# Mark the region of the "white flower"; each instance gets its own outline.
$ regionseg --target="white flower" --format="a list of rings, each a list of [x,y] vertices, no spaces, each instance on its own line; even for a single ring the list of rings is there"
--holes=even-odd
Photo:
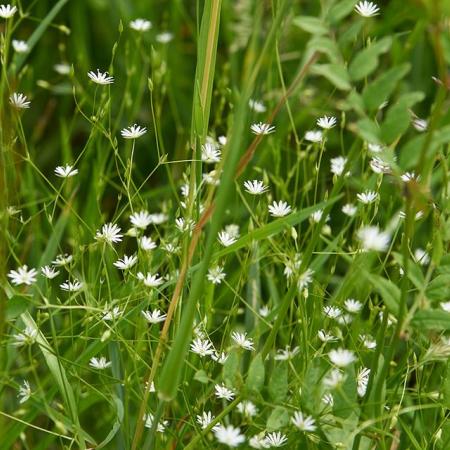
[[[378,194],[376,192],[372,191],[366,191],[362,193],[358,193],[357,196],[358,200],[364,204],[368,204],[372,203],[378,198]]]
[[[97,69],[97,74],[93,71],[88,72],[88,77],[94,82],[101,85],[106,85],[111,84],[114,82],[114,78],[109,76],[107,72],[103,73],[98,70],[100,69]]]
[[[249,351],[255,350],[254,347],[253,340],[249,338],[248,340],[247,337],[247,333],[241,333],[234,331],[231,336],[234,342],[239,346],[246,350],[251,350]]]
[[[231,425],[226,426],[220,425],[214,430],[214,434],[219,443],[225,444],[229,447],[236,447],[245,441],[245,436],[241,434],[240,428],[236,428]]]
[[[21,404],[25,402],[29,399],[32,394],[32,393],[29,382],[27,380],[23,380],[23,384],[19,387],[19,390],[17,396],[19,399],[19,403]]]
[[[260,434],[252,436],[249,440],[249,446],[253,448],[258,449],[269,448],[269,445],[266,443],[265,438],[265,434],[264,432],[260,433]]]
[[[414,252],[414,260],[419,264],[423,266],[425,266],[429,264],[430,260],[429,254],[424,250],[420,248],[417,248]]]
[[[324,394],[322,398],[322,402],[326,405],[331,406],[333,406],[334,402],[333,394],[327,393],[325,394]]]
[[[20,93],[13,93],[9,98],[10,103],[15,107],[21,109],[25,109],[30,107],[30,103],[31,103],[24,94]]]
[[[228,140],[226,136],[225,136],[222,135],[217,138],[218,142],[221,146],[225,146],[226,145]]]
[[[406,182],[417,181],[420,179],[420,176],[418,176],[414,173],[416,172],[405,172],[405,173],[401,175],[401,177],[402,181]]]
[[[15,6],[11,6],[10,4],[2,5],[4,4],[0,5],[0,17],[7,19],[11,18],[16,12],[17,11],[17,7]]]
[[[203,181],[208,185],[217,186],[220,184],[220,180],[218,172],[216,170],[212,170],[211,172],[205,173],[202,174]]]
[[[386,251],[389,246],[390,241],[390,237],[389,233],[381,231],[378,227],[374,226],[367,226],[360,229],[357,234],[358,239],[361,241],[362,248],[367,251],[373,250],[378,251]]]
[[[161,33],[156,36],[156,40],[160,43],[164,43],[162,44],[168,43],[174,38],[173,34],[169,32],[164,32],[162,33]]]
[[[122,314],[123,313],[121,309],[117,306],[114,307],[114,308],[110,310],[106,309],[105,310],[103,313],[102,320],[107,321],[112,321],[119,318]]]
[[[265,306],[260,307],[258,311],[259,315],[262,317],[266,317],[270,314],[270,310],[268,306],[267,305],[263,305]]]
[[[71,263],[73,259],[73,256],[66,253],[64,254],[57,255],[56,259],[53,261],[52,262],[54,265],[59,267],[67,265]]]
[[[330,161],[331,168],[331,172],[337,176],[341,176],[343,173],[347,162],[347,158],[342,156],[337,156],[339,157],[332,158]]]
[[[151,217],[151,223],[155,225],[158,225],[163,223],[167,221],[168,219],[168,215],[163,213],[155,213],[150,215]]]
[[[74,169],[73,166],[67,164],[66,166],[57,166],[54,171],[55,174],[59,177],[66,178],[71,177],[77,174],[78,174],[78,169]]]
[[[357,300],[350,298],[344,302],[344,305],[348,312],[352,313],[356,313],[360,311],[363,305],[362,303]]]
[[[333,389],[342,384],[344,381],[346,377],[345,376],[340,370],[336,369],[332,369],[328,374],[328,376],[323,379],[323,384],[326,388]]]
[[[275,126],[273,126],[269,124],[261,122],[257,123],[255,123],[250,126],[251,130],[254,134],[259,135],[267,135],[273,133],[275,130]]]
[[[29,270],[27,265],[23,265],[16,270],[11,270],[7,275],[11,280],[13,284],[17,286],[22,284],[31,285],[36,282],[37,271],[33,268]]]
[[[343,314],[336,318],[336,320],[337,322],[342,325],[348,325],[353,321],[353,317],[349,314]]]
[[[127,128],[122,129],[121,132],[121,136],[126,139],[136,139],[144,135],[147,131],[147,129],[138,125],[134,124]]]
[[[323,210],[321,209],[314,212],[310,215],[310,218],[311,222],[315,223],[319,223],[321,221],[323,214]]]
[[[58,74],[63,75],[67,75],[70,73],[71,67],[68,63],[58,63],[53,66],[53,68]]]
[[[428,121],[424,119],[416,118],[415,118],[412,123],[414,128],[418,131],[421,132],[423,132],[427,130],[428,126]]]
[[[336,124],[337,121],[335,117],[331,116],[329,117],[325,115],[317,120],[317,125],[322,128],[325,129],[329,129],[333,128]]]
[[[286,435],[285,435],[280,432],[271,432],[273,433],[268,433],[264,439],[264,443],[269,447],[280,447],[286,444],[287,443],[287,439]]]
[[[82,289],[83,288],[83,284],[79,281],[77,280],[72,281],[74,282],[69,281],[63,282],[65,283],[60,284],[60,288],[65,291],[72,292],[76,292]]]
[[[371,17],[376,15],[379,14],[379,8],[375,3],[367,1],[360,1],[355,7],[355,11],[360,15],[364,17]]]
[[[288,206],[288,203],[284,201],[278,201],[280,202],[273,201],[272,205],[269,205],[268,210],[269,208],[269,212],[272,217],[283,217],[291,213],[291,208],[289,204]]]
[[[317,143],[321,142],[323,138],[323,134],[322,131],[318,130],[311,130],[306,132],[304,138],[308,141],[315,143]]]
[[[382,152],[383,148],[384,147],[380,145],[375,143],[368,143],[368,148],[370,152],[374,153],[378,153]]]
[[[440,307],[445,311],[449,313],[450,313],[450,301],[446,301],[448,302],[442,302],[440,303]]]
[[[60,272],[56,270],[56,269],[52,267],[47,265],[48,266],[41,267],[41,273],[48,279],[52,279],[56,277]]]
[[[221,155],[221,151],[220,150],[215,143],[210,142],[206,142],[201,148],[201,158],[203,162],[208,163],[216,163],[220,162]]]
[[[141,272],[137,273],[137,278],[144,283],[145,286],[150,287],[155,287],[159,286],[164,282],[163,278],[159,277],[158,274],[152,275],[154,274],[148,273],[145,275]]]
[[[158,309],[151,311],[152,310],[146,311],[141,311],[141,313],[147,321],[148,322],[152,324],[163,322],[166,320],[167,315],[162,313],[159,309]]]
[[[358,336],[360,337],[359,338],[362,342],[362,343],[367,349],[372,350],[376,348],[376,342],[371,335],[366,335],[362,334]]]
[[[342,208],[342,212],[347,215],[347,216],[352,217],[356,214],[357,209],[353,204],[349,203],[347,204],[345,204]]]
[[[121,232],[121,228],[115,224],[111,223],[106,223],[108,224],[103,225],[101,231],[97,230],[95,238],[98,240],[102,240],[107,242],[110,244],[121,242],[123,235],[119,233]]]
[[[199,424],[202,429],[206,429],[210,423],[214,420],[215,416],[213,415],[211,411],[205,412],[205,411],[201,414],[203,415],[197,415],[197,423]]]
[[[300,291],[307,287],[312,281],[314,272],[313,270],[308,268],[308,269],[299,276],[297,283],[298,288]]]
[[[235,224],[230,224],[226,226],[225,227],[225,231],[232,237],[236,239],[238,239],[240,235],[239,230],[239,225]]]
[[[176,227],[183,233],[186,232],[190,232],[194,229],[195,225],[194,221],[190,219],[188,220],[183,219],[185,218],[180,217],[175,220]]]
[[[300,411],[296,411],[291,419],[292,423],[300,430],[306,432],[312,432],[316,430],[315,421],[311,416],[306,416]]]
[[[344,367],[352,363],[356,358],[353,352],[353,351],[345,349],[339,348],[335,350],[331,350],[329,353],[329,358],[331,362],[335,365],[339,367]]]
[[[218,363],[223,365],[226,361],[227,360],[229,355],[224,352],[213,352],[215,353],[211,354],[211,359]]]
[[[145,251],[149,251],[154,249],[157,248],[157,244],[153,241],[151,237],[144,236],[137,240],[140,248]]]
[[[132,21],[131,21],[129,25],[133,30],[143,32],[147,31],[152,27],[152,23],[146,19],[138,18]]]
[[[225,231],[221,231],[218,235],[218,239],[221,245],[222,245],[225,247],[227,247],[235,243],[237,239],[229,233]]]
[[[144,426],[147,428],[152,428],[153,424],[154,418],[153,414],[150,413],[145,415],[143,419],[145,422]],[[163,421],[158,423],[156,428],[158,433],[164,433],[165,431],[166,426],[168,425],[168,421]]]
[[[356,379],[357,383],[357,392],[360,397],[363,397],[366,393],[369,380],[370,373],[370,369],[363,367],[361,367],[358,372]]]
[[[337,338],[333,335],[332,334],[327,332],[323,329],[322,329],[318,331],[318,336],[321,341],[324,342],[324,343],[337,341]]]
[[[13,39],[12,41],[12,45],[14,49],[17,53],[24,53],[28,52],[29,48],[29,47],[26,41],[21,40],[17,40]]]
[[[138,228],[143,229],[147,228],[152,222],[152,216],[147,212],[149,211],[142,210],[142,211],[134,213],[130,216],[130,221],[134,226]]]
[[[18,334],[14,336],[15,342],[11,345],[17,346],[21,346],[27,344],[32,345],[35,341],[38,333],[37,329],[27,326],[25,329]]]
[[[253,417],[258,414],[258,410],[256,406],[253,402],[246,400],[245,400],[238,403],[237,408],[238,412],[248,417]]]
[[[214,347],[211,341],[207,339],[196,338],[191,344],[191,349],[190,349],[192,352],[197,354],[202,357],[209,356],[213,354],[214,352]]]
[[[266,107],[261,101],[258,101],[250,98],[248,104],[251,109],[258,113],[262,113],[266,111],[267,108]]]
[[[249,180],[244,182],[244,186],[247,193],[254,195],[260,195],[264,193],[268,190],[268,187],[264,185],[263,181],[256,180],[252,180],[252,181]]]
[[[106,358],[102,356],[103,357],[97,358],[98,357],[93,357],[90,359],[89,366],[90,366],[96,369],[103,370],[111,366],[112,363],[111,362],[106,360]]]
[[[215,284],[219,284],[224,280],[226,275],[224,271],[223,267],[217,266],[216,267],[210,268],[208,271],[207,278],[211,283]]]
[[[300,350],[299,347],[295,347],[291,350],[289,345],[284,348],[286,349],[278,349],[276,354],[274,358],[276,360],[288,360],[293,358],[298,354]]]
[[[377,157],[373,157],[370,161],[370,166],[373,172],[377,174],[386,173],[390,173],[391,170],[389,164],[382,160],[381,158]]]
[[[215,387],[215,394],[217,398],[221,399],[225,399],[229,401],[233,399],[235,394],[232,390],[227,388],[226,386],[222,384],[223,385],[216,384]]]
[[[124,255],[125,256],[121,259],[120,259],[113,263],[114,266],[121,270],[127,270],[134,266],[137,262],[137,256],[135,255],[130,256]]]
[[[341,315],[343,313],[342,312],[339,307],[334,306],[330,305],[326,305],[323,309],[325,315],[328,317],[335,319]]]

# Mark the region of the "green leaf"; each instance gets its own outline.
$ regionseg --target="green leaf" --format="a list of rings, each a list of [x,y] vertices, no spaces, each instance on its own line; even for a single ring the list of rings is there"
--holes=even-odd
[[[246,384],[247,389],[253,391],[260,392],[264,384],[265,374],[265,370],[263,360],[260,352],[251,362],[247,377]]]
[[[432,280],[428,285],[425,292],[428,299],[436,301],[446,301],[449,297],[450,278],[450,274],[441,274]]]
[[[283,407],[277,406],[272,412],[269,417],[266,425],[267,431],[274,431],[284,427],[289,424],[289,415],[287,410]]]
[[[343,65],[335,64],[325,64],[319,65],[315,64],[311,69],[311,73],[323,76],[334,85],[337,89],[342,90],[350,90],[351,86],[349,76],[346,69]]]
[[[293,19],[293,24],[305,31],[312,34],[319,35],[328,33],[328,29],[324,22],[320,19],[316,17],[308,16],[298,16]]]
[[[329,10],[327,15],[327,19],[331,24],[335,24],[339,22],[353,11],[355,3],[355,0],[343,0],[336,3],[332,5],[332,6]]]
[[[357,125],[357,132],[360,137],[364,140],[369,141],[367,142],[373,143],[382,144],[379,136],[379,128],[377,124],[373,121],[368,118],[358,120]]]
[[[194,380],[198,381],[203,384],[206,384],[210,382],[210,380],[205,371],[203,370],[197,370],[194,376]]]
[[[114,437],[120,429],[124,418],[124,410],[122,401],[119,398],[115,397],[113,399],[116,406],[116,418],[110,431],[106,437],[101,443],[96,446],[96,450],[105,447]]]
[[[366,77],[372,73],[379,65],[379,56],[384,53],[385,53],[390,49],[392,42],[392,37],[385,37],[379,41],[371,44],[370,46],[364,49],[357,54],[350,64],[348,71],[351,79],[357,81]]]
[[[288,365],[285,363],[280,363],[274,367],[269,382],[268,388],[270,396],[275,403],[280,403],[284,401],[287,395],[288,391]]]
[[[373,287],[381,296],[385,304],[391,312],[395,314],[398,310],[398,306],[400,302],[401,292],[397,285],[391,281],[386,279],[381,276],[372,274],[365,272],[366,277],[368,278]]]
[[[421,310],[416,312],[411,322],[413,326],[419,330],[426,330],[449,331],[450,329],[450,313],[442,310]]]
[[[408,278],[414,284],[417,289],[422,289],[425,283],[425,279],[421,269],[419,265],[415,262],[409,261],[407,274]],[[403,255],[397,252],[393,252],[394,259],[403,269],[404,265],[403,260]]]
[[[367,108],[370,110],[376,110],[382,103],[386,101],[395,89],[398,83],[409,71],[411,66],[407,63],[389,69],[373,82],[366,86],[363,92],[363,98]]]
[[[339,63],[341,59],[340,51],[335,41],[325,36],[313,36],[308,43],[308,50],[312,51],[318,51],[328,56],[329,60],[333,63]]]
[[[16,318],[27,310],[27,309],[31,304],[27,297],[18,295],[15,295],[8,300],[7,299],[6,314],[6,320],[11,320]]]
[[[223,367],[223,377],[226,384],[234,387],[239,376],[239,366],[240,362],[238,353],[234,350],[235,351],[231,351]]]

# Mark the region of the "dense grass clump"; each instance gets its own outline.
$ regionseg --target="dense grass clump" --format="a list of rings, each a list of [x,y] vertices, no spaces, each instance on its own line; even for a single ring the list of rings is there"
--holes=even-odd
[[[0,5],[1,61],[0,100],[0,450],[113,449],[117,450],[243,448],[385,450],[450,448],[450,313],[449,124],[450,3],[432,0],[370,2],[353,0],[294,1],[210,0],[204,2],[101,0],[41,0]]]

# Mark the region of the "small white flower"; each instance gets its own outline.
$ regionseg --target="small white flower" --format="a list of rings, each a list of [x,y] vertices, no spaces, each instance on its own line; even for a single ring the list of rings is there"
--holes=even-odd
[[[77,174],[78,174],[78,169],[74,169],[73,166],[66,164],[68,165],[62,166],[57,166],[54,171],[54,172],[58,177],[65,178],[71,177]]]
[[[32,345],[36,340],[37,335],[38,333],[37,329],[27,326],[23,331],[19,332],[19,334],[14,335],[15,342],[11,345],[17,346],[28,345]]]
[[[258,101],[250,98],[248,104],[251,109],[258,113],[262,113],[266,111],[267,109],[265,105],[260,101]]]
[[[321,221],[323,214],[323,210],[317,210],[310,215],[310,219],[312,223],[318,223]],[[329,218],[328,216],[327,219]]]
[[[227,360],[229,355],[224,352],[213,352],[215,353],[211,354],[211,359],[216,362],[223,365],[226,361]]]
[[[188,220],[183,219],[185,218],[180,217],[175,220],[175,224],[179,231],[183,233],[186,232],[190,232],[194,229],[195,225],[194,221],[190,219]]]
[[[308,269],[301,274],[298,279],[297,284],[299,291],[301,291],[305,288],[311,283],[313,279],[312,277],[314,273],[314,271],[313,270],[308,268]]]
[[[203,415],[197,415],[196,421],[200,426],[202,429],[206,429],[210,423],[214,420],[215,417],[210,410],[206,412],[205,411],[201,414]]]
[[[73,256],[66,253],[64,254],[57,255],[56,259],[53,261],[52,262],[54,265],[60,267],[65,266],[69,264],[73,261]]]
[[[254,347],[253,340],[249,338],[246,337],[248,333],[241,333],[234,331],[231,336],[234,342],[239,346],[246,350],[251,350],[249,351],[255,350]]]
[[[167,315],[162,313],[159,309],[158,309],[151,311],[152,310],[146,311],[141,311],[141,313],[147,321],[151,324],[156,324],[162,322],[166,320]]]
[[[336,124],[337,121],[335,117],[331,116],[330,117],[325,115],[317,120],[317,125],[320,127],[324,129],[329,129],[333,128]]]
[[[342,325],[348,325],[353,321],[353,317],[349,314],[343,314],[336,318],[336,320],[337,322]]]
[[[442,302],[440,303],[440,307],[445,311],[449,313],[450,313],[450,301],[446,301],[448,302]]]
[[[52,279],[56,277],[60,272],[56,270],[56,269],[48,265],[46,266],[41,267],[41,271],[42,275],[46,277],[48,279]]]
[[[367,226],[360,229],[357,234],[358,239],[361,241],[362,248],[366,251],[374,250],[377,251],[386,251],[389,246],[390,241],[390,237],[389,233],[381,231],[378,227],[374,226]]]
[[[10,104],[17,108],[22,109],[30,108],[30,103],[31,103],[24,94],[20,93],[13,93],[9,98]]]
[[[221,245],[222,245],[225,247],[227,247],[235,243],[237,239],[229,233],[225,231],[221,231],[218,235],[218,239]]]
[[[367,1],[360,1],[355,7],[355,11],[360,15],[367,18],[370,17],[374,16],[379,14],[380,9],[379,8],[375,3]]]
[[[428,265],[430,261],[430,257],[428,253],[424,250],[420,248],[417,248],[414,252],[414,260],[419,264],[423,266],[424,266]]]
[[[111,366],[112,363],[111,362],[106,360],[106,358],[102,356],[103,357],[97,358],[98,357],[93,357],[90,359],[89,366],[90,366],[96,369],[103,370]]]
[[[219,443],[225,444],[229,447],[236,447],[245,441],[245,436],[241,434],[240,428],[236,428],[231,425],[226,426],[220,425],[214,429],[214,434]]]
[[[168,32],[165,32],[158,34],[156,37],[157,42],[165,44],[166,43],[168,43],[173,40],[174,35],[172,33]]]
[[[145,251],[150,251],[156,248],[157,248],[157,244],[153,241],[151,237],[144,236],[137,240],[140,248]]]
[[[206,142],[201,148],[201,158],[203,162],[208,163],[216,163],[220,162],[221,155],[221,151],[220,150],[215,143],[211,142]]]
[[[358,200],[364,204],[369,204],[374,202],[378,198],[378,194],[376,192],[372,191],[366,191],[362,193],[358,193],[357,196]]]
[[[206,185],[218,186],[220,183],[219,173],[215,170],[213,170],[207,173],[203,173],[202,176],[204,183],[208,184]]]
[[[109,310],[107,308],[103,313],[102,320],[107,321],[112,321],[118,319],[123,313],[123,311],[117,306],[115,306],[115,307]]]
[[[122,129],[121,132],[121,136],[126,139],[136,139],[144,135],[147,131],[147,129],[138,125],[134,124],[127,128]]]
[[[239,402],[237,406],[237,411],[243,415],[249,417],[253,417],[258,414],[258,410],[256,406],[253,402],[246,400]]]
[[[322,400],[322,401],[325,405],[332,406],[334,405],[334,399],[332,394],[328,393],[327,393],[323,395]]]
[[[347,215],[347,216],[352,217],[356,214],[357,210],[357,209],[353,204],[349,203],[347,204],[345,204],[342,208],[342,212]]]
[[[136,227],[140,229],[144,229],[148,227],[152,222],[152,218],[148,211],[142,210],[142,211],[134,213],[130,216],[130,222]]]
[[[269,448],[269,445],[266,443],[265,438],[265,434],[264,432],[260,433],[260,434],[252,436],[249,440],[249,446],[256,449],[260,449]]]
[[[22,284],[31,285],[36,282],[37,272],[35,268],[29,269],[27,265],[23,265],[16,270],[11,270],[7,275],[11,280],[13,284],[17,286]]]
[[[213,354],[214,352],[214,347],[211,341],[207,339],[196,338],[191,344],[191,348],[190,349],[192,352],[197,354],[202,357],[209,356]]]
[[[343,173],[347,162],[347,158],[342,156],[338,156],[338,157],[333,158],[330,160],[331,170],[332,173],[337,176],[341,176]]]
[[[276,360],[289,360],[293,358],[300,352],[300,348],[299,347],[295,347],[291,350],[289,345],[284,348],[286,349],[278,349],[276,354],[274,358]]]
[[[258,312],[261,317],[268,317],[268,316],[270,313],[271,312],[268,306],[267,305],[263,305],[265,306],[260,307],[258,311]]]
[[[261,122],[257,123],[255,123],[250,126],[251,130],[254,134],[259,135],[267,135],[273,133],[275,130],[275,126],[273,126],[269,124]]]
[[[300,411],[296,411],[291,419],[292,423],[301,431],[308,432],[312,432],[316,430],[315,421],[312,417],[313,416],[306,416]]]
[[[21,40],[17,40],[13,39],[12,41],[12,45],[14,49],[17,53],[25,53],[29,51],[29,47],[26,41]]]
[[[362,308],[363,304],[357,300],[350,298],[344,302],[344,305],[348,312],[353,313],[358,313]]]
[[[291,213],[291,211],[292,211],[290,206],[287,202],[283,201],[278,201],[280,202],[273,201],[273,203],[268,207],[270,215],[273,217],[283,217]]]
[[[327,332],[323,329],[322,329],[318,331],[318,336],[321,341],[325,343],[337,341],[337,338],[333,335],[332,334]]]
[[[19,387],[19,390],[17,396],[19,399],[19,403],[22,404],[24,403],[31,397],[32,393],[30,385],[28,381],[27,380],[23,380],[23,384]]]
[[[107,72],[103,73],[98,69],[97,70],[97,74],[93,71],[88,72],[88,77],[94,82],[101,85],[106,85],[111,84],[114,82],[114,78],[110,76],[109,77]]]
[[[159,273],[154,275],[148,272],[145,276],[142,272],[137,273],[137,278],[144,283],[145,286],[150,287],[155,287],[159,286],[164,282],[163,278],[159,277]]]
[[[111,223],[106,223],[108,224],[103,225],[101,231],[97,230],[95,238],[98,240],[102,240],[110,244],[121,242],[123,235],[119,233],[121,232],[121,228],[115,224]]]
[[[74,282],[69,281],[63,282],[65,283],[60,284],[60,288],[65,291],[70,292],[76,292],[82,289],[83,288],[83,284],[79,281],[77,280],[72,281]]]
[[[3,5],[4,4],[0,5],[0,17],[7,19],[11,18],[16,12],[17,11],[17,7],[9,4]]]
[[[350,350],[339,348],[335,350],[331,350],[329,353],[329,358],[331,362],[335,365],[339,367],[344,367],[350,364],[355,361],[356,358],[353,352]]]
[[[370,369],[363,367],[361,367],[358,372],[356,379],[357,383],[357,392],[360,397],[363,397],[366,393],[369,381],[370,371]]]
[[[287,439],[286,435],[285,435],[280,432],[270,432],[272,433],[268,433],[264,439],[264,443],[269,447],[280,447],[286,444],[288,439]]]
[[[134,266],[137,262],[137,256],[135,255],[130,256],[124,255],[125,256],[121,259],[120,259],[113,263],[114,266],[121,270],[127,270]]]
[[[412,123],[414,128],[418,131],[421,132],[423,132],[427,130],[428,126],[428,121],[424,119],[416,118],[415,118]]]
[[[323,309],[325,315],[330,318],[335,319],[340,316],[341,316],[342,312],[339,307],[334,306],[330,305],[326,305]]]
[[[370,152],[374,153],[378,153],[382,152],[382,151],[384,147],[378,144],[374,143],[368,143],[368,148]]]
[[[378,157],[373,157],[370,161],[370,166],[373,172],[377,174],[386,174],[391,172],[391,169],[388,163],[387,163],[380,158]]]
[[[225,278],[226,274],[224,271],[223,267],[218,266],[208,269],[207,280],[214,284],[220,284]]]
[[[244,186],[247,193],[254,195],[260,195],[264,193],[268,190],[268,187],[264,185],[263,181],[256,180],[252,180],[252,181],[249,180],[244,182]]]
[[[417,181],[420,179],[420,176],[416,175],[415,172],[405,172],[405,173],[401,175],[401,179],[406,183],[406,182]]]
[[[155,225],[158,225],[163,223],[167,221],[169,217],[168,216],[167,214],[161,213],[155,213],[150,215],[151,217],[151,223]]]
[[[316,143],[322,142],[323,136],[323,135],[322,131],[318,130],[311,130],[306,132],[304,137],[305,139],[306,140],[311,142]]]
[[[58,63],[53,66],[53,68],[58,74],[62,75],[66,75],[70,74],[71,66],[67,63]]]
[[[334,389],[343,383],[346,377],[345,376],[340,370],[336,369],[332,369],[328,374],[328,376],[323,379],[323,384],[326,388],[333,389]]]
[[[366,335],[362,334],[358,336],[360,337],[359,338],[362,342],[362,343],[367,349],[372,350],[376,348],[376,342],[371,335]]]
[[[229,401],[233,400],[233,399],[235,395],[233,391],[222,384],[223,385],[216,384],[215,387],[215,394],[217,398],[221,399],[225,399]]]
[[[153,424],[154,418],[153,414],[150,413],[145,415],[143,419],[145,422],[144,426],[147,428],[152,428]],[[168,421],[164,420],[164,421],[158,423],[156,428],[157,432],[162,433],[164,433],[166,428],[168,424]]]
[[[147,31],[152,27],[152,23],[146,19],[138,18],[132,21],[131,21],[129,25],[132,29],[136,31],[143,32]]]

